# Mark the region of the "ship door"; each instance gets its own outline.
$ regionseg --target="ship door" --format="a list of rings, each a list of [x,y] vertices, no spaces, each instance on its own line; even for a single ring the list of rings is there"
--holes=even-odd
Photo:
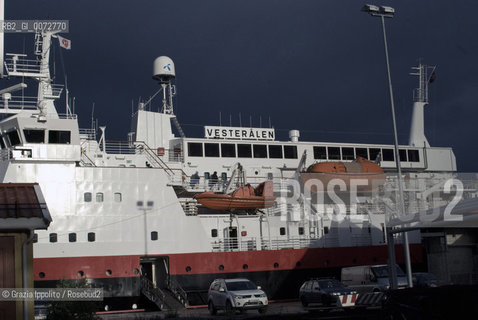
[[[237,227],[229,227],[224,229],[225,234],[224,237],[226,240],[226,245],[225,247],[229,250],[233,250],[238,248],[238,238]]]
[[[163,288],[167,288],[169,284],[170,277],[169,276],[169,257],[166,256],[162,257],[147,257],[141,258],[141,269],[142,275],[148,279],[153,283],[154,287]]]

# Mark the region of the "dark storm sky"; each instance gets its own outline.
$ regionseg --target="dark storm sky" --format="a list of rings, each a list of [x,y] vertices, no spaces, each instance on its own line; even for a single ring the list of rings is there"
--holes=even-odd
[[[384,51],[380,20],[360,12],[363,2],[351,0],[330,1],[316,0],[214,0],[136,1],[88,0],[82,1],[6,0],[6,19],[65,19],[70,21],[70,33],[62,35],[72,40],[72,51],[63,51],[70,91],[76,98],[76,111],[82,128],[90,125],[92,103],[95,102],[95,116],[101,125],[107,125],[107,139],[125,139],[130,127],[131,101],[149,97],[159,88],[151,78],[153,59],[164,54],[175,60],[178,93],[175,111],[188,136],[202,136],[202,125],[218,125],[220,111],[223,125],[238,124],[241,112],[243,125],[249,125],[250,118],[257,127],[262,116],[262,126],[268,126],[269,116],[280,140],[288,139],[288,129],[301,130],[301,140],[382,143],[393,143]],[[477,171],[478,70],[478,21],[475,16],[478,6],[477,1],[403,0],[374,2],[395,7],[397,16],[386,21],[400,144],[407,144],[412,106],[412,91],[417,85],[416,77],[409,76],[410,69],[421,57],[426,64],[437,65],[437,79],[430,87],[430,104],[426,109],[426,134],[431,146],[453,146],[460,171]],[[13,35],[6,34],[6,52],[20,52],[33,46],[32,34]],[[62,75],[57,48],[55,55],[58,79]],[[64,110],[63,101],[58,109]]]

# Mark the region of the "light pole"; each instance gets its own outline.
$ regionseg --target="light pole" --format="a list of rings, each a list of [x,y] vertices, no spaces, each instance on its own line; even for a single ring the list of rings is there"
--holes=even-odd
[[[383,34],[388,80],[391,108],[394,136],[395,159],[397,170],[397,181],[399,189],[400,205],[400,213],[403,218],[405,217],[405,208],[402,183],[401,178],[401,168],[398,145],[398,139],[395,115],[394,101],[391,78],[386,32],[385,25],[385,18],[393,18],[395,12],[394,8],[386,6],[378,6],[367,4],[363,6],[362,11],[366,12],[373,16],[381,18]],[[389,256],[391,266],[389,266],[391,278],[391,288],[396,290],[397,284],[395,262],[395,254],[393,236],[391,227],[387,227],[387,233]],[[406,265],[407,278],[409,287],[413,286],[412,282],[410,256],[408,239],[408,235],[404,231],[403,236]]]

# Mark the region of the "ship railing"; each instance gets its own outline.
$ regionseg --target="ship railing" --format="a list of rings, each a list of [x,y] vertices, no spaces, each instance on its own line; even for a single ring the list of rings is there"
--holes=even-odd
[[[11,96],[11,98],[6,101],[5,99],[1,99],[0,102],[0,108],[3,108],[15,110],[33,110],[37,109],[37,97],[29,96]]]
[[[197,202],[195,199],[181,198],[179,200],[184,212],[188,216],[193,216],[198,214]]]
[[[8,74],[13,76],[24,73],[31,74],[40,74],[42,70],[41,69],[40,63],[38,60],[30,59],[24,59],[25,55],[21,54],[11,54],[7,53],[6,56],[9,58],[6,58],[4,63]]]
[[[9,161],[7,160],[11,159],[12,155],[11,150],[7,149],[1,149],[0,152],[0,160],[3,161]]]
[[[81,128],[79,129],[80,137],[86,140],[96,140],[96,130],[92,128],[90,129]]]
[[[168,289],[173,293],[175,297],[183,306],[187,307],[189,303],[187,294],[184,290],[175,279],[170,278],[168,282]]]
[[[147,278],[147,277],[142,275],[141,277],[140,275],[141,292],[152,302],[156,304],[160,310],[163,308],[165,299],[165,295],[163,291],[159,288],[154,285],[152,281]]]
[[[64,88],[64,85],[60,84],[51,84],[50,87],[45,86],[43,90],[44,98],[51,99],[59,99]]]

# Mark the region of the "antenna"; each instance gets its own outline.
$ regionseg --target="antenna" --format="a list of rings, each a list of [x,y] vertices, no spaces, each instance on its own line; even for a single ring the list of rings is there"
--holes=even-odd
[[[4,31],[0,32],[0,78],[3,78],[4,58]],[[4,22],[4,13],[5,11],[4,0],[0,0],[0,21]]]

